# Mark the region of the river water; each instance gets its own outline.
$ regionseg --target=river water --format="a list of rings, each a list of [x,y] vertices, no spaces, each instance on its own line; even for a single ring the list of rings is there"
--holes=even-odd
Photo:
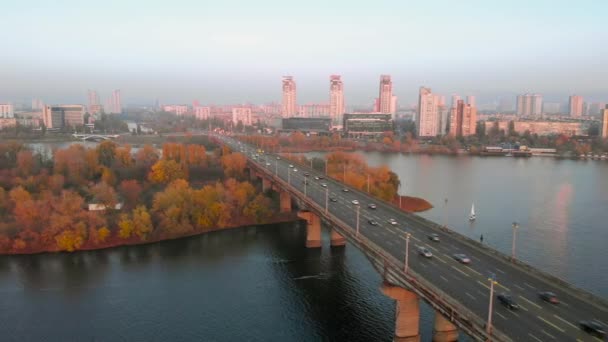
[[[382,295],[378,289],[382,279],[361,253],[351,246],[341,249],[330,249],[325,235],[322,250],[308,250],[304,247],[305,229],[296,223],[216,232],[201,236],[154,244],[80,253],[0,257],[0,341],[233,341],[300,341],[323,340],[350,341],[392,341],[395,303]],[[608,162],[557,160],[546,158],[531,159],[433,156],[363,153],[370,164],[390,166],[402,179],[401,193],[428,199],[436,207],[422,215],[450,226],[461,233],[476,239],[483,233],[485,242],[506,253],[511,253],[512,221],[519,222],[517,246],[518,257],[581,287],[608,297],[608,249]],[[422,304],[421,317],[422,341],[431,340],[433,311]],[[468,217],[472,202],[476,206],[477,220],[470,224]]]

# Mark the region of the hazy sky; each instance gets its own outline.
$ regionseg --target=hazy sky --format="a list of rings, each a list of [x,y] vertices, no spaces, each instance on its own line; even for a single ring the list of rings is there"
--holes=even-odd
[[[329,73],[343,74],[347,105],[370,103],[377,94],[379,74],[392,74],[395,92],[402,104],[415,102],[419,85],[426,85],[447,96],[453,93],[477,95],[481,102],[522,92],[541,92],[549,100],[564,100],[568,94],[576,93],[595,100],[608,100],[608,0],[548,0],[500,1],[496,0],[394,1],[368,0],[243,1],[223,0],[210,1],[62,0],[35,1],[25,0],[0,0],[0,101],[20,101],[38,96],[48,103],[86,102],[86,89],[97,89],[104,99],[112,89],[121,88],[125,102],[153,102],[156,97],[163,103],[191,103],[194,98],[203,103],[227,103],[280,101],[281,75],[293,75],[297,81],[299,103],[327,102]]]

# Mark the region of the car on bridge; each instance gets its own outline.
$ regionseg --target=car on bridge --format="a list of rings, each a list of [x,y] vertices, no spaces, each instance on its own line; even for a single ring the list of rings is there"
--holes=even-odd
[[[582,330],[590,334],[599,338],[602,338],[606,336],[606,330],[604,326],[600,323],[596,321],[590,320],[586,320],[588,321],[583,321],[579,322],[579,325]]]
[[[519,308],[519,306],[511,296],[507,294],[503,293],[497,295],[497,298],[501,304],[512,310],[520,309]]]
[[[368,222],[369,224],[373,226],[377,226],[378,224],[378,222],[373,219],[369,219]]]
[[[355,205],[359,205],[359,201],[357,200],[352,200],[352,202],[351,203]]]
[[[349,192],[349,189],[347,188],[343,188],[343,190],[341,191],[345,192]]]
[[[376,204],[372,203],[371,202],[368,206],[368,208],[375,210],[377,208]]]
[[[423,246],[419,246],[418,249],[418,254],[427,258],[431,258],[433,256],[432,252],[425,247]]]
[[[305,177],[309,177],[311,175],[307,172],[305,172],[304,175]]]
[[[457,254],[453,254],[453,258],[457,261],[463,264],[470,264],[471,260],[464,254],[461,253]]]
[[[388,219],[388,222],[392,225],[396,225],[398,224],[396,220],[392,218]]]
[[[315,180],[319,180],[320,178],[317,176],[314,177]]]
[[[338,201],[336,197],[331,197],[330,200],[332,202],[337,202]]]
[[[280,156],[278,156],[277,155],[276,160],[281,160]]]
[[[436,242],[439,242],[440,241],[439,236],[438,234],[432,233],[434,234],[430,234],[427,236],[429,240]]]
[[[272,165],[268,162],[267,161],[266,166],[270,166]]]
[[[318,178],[322,180],[323,178],[324,180],[324,176],[318,176]]]
[[[293,172],[298,172],[298,170],[299,169],[295,168],[294,167]]]
[[[543,300],[552,304],[558,304],[559,302],[559,301],[556,294],[552,292],[547,291],[539,293],[539,297]]]
[[[321,183],[321,186],[325,188],[327,187],[327,184],[325,183]]]
[[[289,164],[289,168],[293,168],[295,167],[291,164]]]

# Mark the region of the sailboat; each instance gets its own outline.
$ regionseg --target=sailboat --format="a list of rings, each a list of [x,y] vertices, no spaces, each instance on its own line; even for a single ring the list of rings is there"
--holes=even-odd
[[[473,202],[471,209],[471,211],[469,219],[470,221],[474,221],[476,218],[475,210],[474,205],[474,204]]]

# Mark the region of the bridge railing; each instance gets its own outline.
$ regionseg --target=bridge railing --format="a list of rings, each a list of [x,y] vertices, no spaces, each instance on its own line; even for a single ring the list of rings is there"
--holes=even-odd
[[[538,279],[563,288],[571,295],[590,305],[604,311],[608,311],[608,301],[605,299],[578,287],[556,276],[543,271],[519,259],[513,259],[509,256],[489,246],[480,243],[445,226],[436,223],[413,213],[406,212],[402,210],[394,204],[378,198],[373,197],[369,194],[352,187],[350,187],[353,192],[361,196],[373,198],[374,201],[380,202],[393,211],[432,229],[436,229],[485,254],[491,257],[495,257],[513,265],[526,273],[532,275]],[[340,185],[349,186],[340,181],[327,175],[330,180]],[[311,168],[308,166],[295,161],[291,161],[294,165],[296,164],[301,168]]]
[[[382,263],[386,267],[387,271],[392,273],[393,277],[400,280],[404,286],[409,288],[416,293],[434,308],[456,323],[459,328],[478,339],[500,341],[510,341],[512,340],[495,328],[489,336],[485,330],[485,321],[447,294],[427,281],[410,269],[406,274],[404,270],[404,263],[398,260],[361,234],[357,235],[352,227],[330,213],[326,214],[321,206],[273,173],[248,159],[250,165],[268,176],[301,201],[335,227],[350,241]]]

